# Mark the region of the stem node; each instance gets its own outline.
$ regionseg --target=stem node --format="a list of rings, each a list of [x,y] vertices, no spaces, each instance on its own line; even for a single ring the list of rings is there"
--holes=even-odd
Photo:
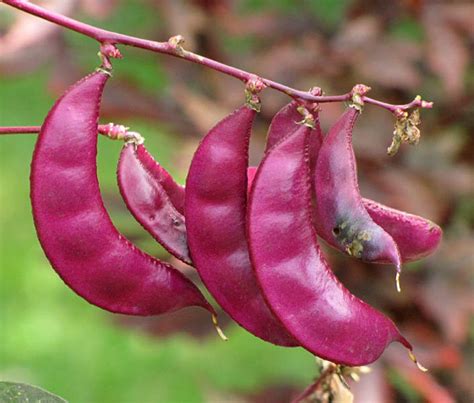
[[[172,50],[178,55],[182,57],[185,55],[185,51],[183,47],[183,45],[185,42],[184,36],[180,35],[175,35],[177,36],[170,37],[168,41],[168,43]]]

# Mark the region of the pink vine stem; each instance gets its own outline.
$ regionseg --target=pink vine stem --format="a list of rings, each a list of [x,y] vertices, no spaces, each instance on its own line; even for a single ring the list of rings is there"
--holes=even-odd
[[[7,127],[0,127],[0,135],[17,134],[36,134],[40,131],[41,127],[42,126],[11,126]]]
[[[120,57],[120,53],[115,46],[119,44],[143,49],[158,53],[166,54],[196,63],[236,78],[244,82],[254,79],[256,75],[186,50],[182,47],[183,39],[180,35],[173,37],[167,42],[158,42],[117,33],[95,27],[54,12],[24,0],[0,0],[8,5],[94,39],[100,43],[102,53],[109,57]],[[342,95],[327,96],[323,95],[314,95],[309,92],[297,90],[266,78],[260,78],[265,86],[284,93],[296,100],[322,103],[329,102],[343,102],[352,100],[352,91]],[[373,104],[388,110],[393,113],[398,113],[414,107],[431,108],[433,103],[422,100],[419,96],[409,103],[401,105],[395,105],[376,100],[364,95],[361,99],[366,103]]]
[[[110,123],[108,124],[103,124],[98,126],[98,132],[103,135],[108,137],[115,138],[120,135],[124,136],[130,133],[133,135],[134,132],[129,132],[127,127]],[[6,135],[29,134],[37,134],[41,131],[41,126],[0,126],[0,135]]]

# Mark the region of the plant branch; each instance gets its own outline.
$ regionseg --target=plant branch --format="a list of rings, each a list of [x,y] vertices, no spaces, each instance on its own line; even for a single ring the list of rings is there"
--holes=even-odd
[[[113,32],[92,26],[46,9],[24,0],[0,0],[6,4],[13,7],[94,39],[101,44],[101,50],[104,54],[104,49],[108,49],[107,57],[121,57],[115,45],[124,45],[143,49],[176,57],[199,64],[246,82],[256,77],[256,75],[186,50],[182,46],[184,39],[179,35],[171,38],[166,42],[157,42]],[[308,91],[301,91],[265,78],[260,78],[265,86],[284,93],[297,100],[302,101],[321,103],[330,102],[344,102],[352,99],[352,91],[342,95],[327,96],[323,95],[315,95]],[[403,105],[393,105],[364,96],[361,99],[366,103],[373,104],[388,110],[394,114],[414,107],[431,108],[433,103],[424,101],[417,97],[414,101]]]
[[[0,135],[21,134],[36,134],[40,131],[41,127],[42,126],[11,126],[7,127],[0,127]]]
[[[135,133],[133,132],[129,132],[127,127],[120,125],[111,123],[107,124],[103,124],[98,126],[98,132],[103,135],[109,137],[113,139],[119,138],[121,135],[123,139],[123,137],[130,133]],[[29,134],[38,134],[41,130],[41,126],[0,126],[0,135],[6,135]]]

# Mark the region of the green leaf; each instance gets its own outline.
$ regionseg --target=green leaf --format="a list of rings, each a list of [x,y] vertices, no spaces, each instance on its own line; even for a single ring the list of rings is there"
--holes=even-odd
[[[8,382],[0,382],[0,401],[3,403],[33,403],[31,402],[40,403],[63,403],[67,401],[58,396],[57,396],[38,387],[22,383]]]
[[[396,38],[409,40],[417,42],[422,42],[424,38],[424,34],[423,29],[420,23],[416,19],[407,17],[408,18],[401,18],[395,21],[393,25],[390,28],[390,34]]]
[[[347,0],[332,1],[334,0],[319,0],[317,1],[305,1],[304,4],[309,7],[311,11],[321,22],[325,26],[332,29],[336,29],[344,20],[347,10],[351,3]]]

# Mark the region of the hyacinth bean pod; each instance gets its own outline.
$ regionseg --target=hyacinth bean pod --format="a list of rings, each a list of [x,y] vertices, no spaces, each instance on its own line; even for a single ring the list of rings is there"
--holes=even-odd
[[[363,198],[362,200],[365,208],[375,223],[382,227],[394,240],[398,247],[403,262],[409,262],[424,258],[433,253],[438,246],[442,238],[442,229],[437,225],[431,221],[422,217],[388,207],[372,200]],[[376,263],[392,263],[387,260],[377,260]]]
[[[117,170],[117,175],[120,192],[129,210],[139,223],[167,250],[177,258],[188,264],[192,263],[189,254],[184,216],[175,207],[171,200],[171,194],[177,195],[180,188],[166,170],[159,165],[147,151],[143,145],[137,145],[130,143],[123,146]],[[164,184],[166,180],[170,185],[165,188]],[[181,193],[184,197],[184,187]]]
[[[52,266],[69,287],[90,303],[112,312],[135,315],[153,315],[174,311],[187,306],[200,306],[215,314],[212,308],[195,285],[170,265],[161,262],[139,250],[121,235],[114,226],[104,206],[100,193],[96,163],[99,108],[103,90],[109,74],[101,70],[86,77],[73,86],[57,101],[44,122],[35,147],[31,170],[31,198],[34,221],[41,245]]]
[[[239,324],[253,334],[271,343],[287,346],[299,345],[288,333],[267,307],[259,289],[251,266],[246,235],[247,175],[249,138],[256,111],[244,105],[220,122],[204,137],[194,155],[186,182],[185,212],[189,247],[193,262],[207,288],[224,310]]]
[[[390,235],[398,246],[402,262],[411,262],[426,257],[435,251],[442,238],[442,229],[428,219],[388,207],[369,199],[362,198],[363,206],[374,222]],[[295,123],[302,118],[297,110],[298,104],[293,101],[286,105],[274,116],[268,132],[266,149],[267,151],[299,126]],[[319,119],[316,117],[314,130],[312,130],[310,144],[310,158],[312,175],[318,175],[314,171],[316,162],[323,140]],[[328,239],[326,231],[317,233],[332,246],[339,250],[345,251],[344,247],[333,241],[333,233]],[[370,262],[387,264],[394,263],[382,255],[380,259],[375,258]],[[255,174],[249,166],[249,190]]]
[[[257,172],[258,167],[254,166],[249,166],[247,169],[247,193],[249,194],[255,176]]]
[[[150,154],[144,146],[137,146],[135,155],[149,175],[154,179],[158,186],[160,186],[164,189],[176,210],[181,214],[184,215],[185,188],[176,182],[169,172],[162,167]]]
[[[418,260],[428,256],[434,252],[440,243],[442,236],[442,229],[437,225],[431,221],[422,217],[391,208],[369,199],[363,198],[362,200],[365,208],[375,223],[381,226],[387,233],[391,235],[398,247],[403,262],[409,262]],[[257,167],[249,167],[247,172],[248,176],[248,188],[250,193],[251,186],[257,171]],[[391,262],[384,260],[376,260],[372,263],[390,264]]]
[[[411,346],[388,318],[351,294],[335,277],[320,252],[314,228],[311,222],[311,187],[309,157],[310,128],[303,126],[275,145],[266,155],[260,165],[253,183],[250,195],[248,215],[248,234],[252,263],[265,298],[275,314],[302,346],[316,355],[336,363],[354,366],[367,364],[376,360],[391,342],[398,341],[411,351]]]
[[[275,115],[272,120],[267,134],[267,138],[265,152],[266,153],[276,144],[291,133],[298,129],[303,119],[302,115],[298,110],[299,105],[296,101],[292,101],[280,109]],[[320,125],[318,113],[313,112],[314,123],[314,127],[311,132],[310,147],[310,157],[311,169],[313,169],[316,163],[318,153],[323,140],[323,136]]]
[[[302,115],[297,111],[298,105],[296,101],[291,101],[277,112],[272,119],[268,130],[265,149],[265,154],[276,144],[282,139],[294,131],[300,126],[296,124],[302,120]]]
[[[355,122],[360,112],[351,106],[332,127],[324,140],[319,153],[313,178],[316,195],[316,210],[314,214],[314,222],[318,234],[331,245],[338,249],[343,250],[350,255],[369,262],[379,262],[386,261],[395,265],[397,269],[397,281],[401,266],[401,258],[397,245],[391,236],[381,227],[375,223],[365,208],[358,187],[356,162],[352,145],[352,133]]]
[[[143,177],[147,178],[147,186],[124,186],[125,180],[120,179],[125,175],[134,175],[119,167],[119,186],[130,210],[141,224],[173,255],[186,263],[191,263],[186,242],[185,220],[179,208],[183,203],[185,190],[183,186],[176,183],[172,177],[148,152],[144,146],[138,145],[133,153],[130,147],[124,148],[122,155],[122,160],[126,151],[129,159],[135,159],[134,164],[139,164],[139,170],[145,170]],[[420,259],[433,253],[440,242],[442,235],[441,228],[429,220],[388,207],[369,199],[363,198],[362,203],[373,221],[385,230],[394,240],[398,247],[403,262],[408,262]],[[268,133],[266,150],[270,149],[271,144],[275,144],[299,127],[296,122],[303,118],[297,110],[297,103],[293,101],[284,107],[274,116]],[[317,158],[323,137],[318,119],[315,119],[315,128],[311,131],[310,154],[313,175],[315,162]],[[248,167],[247,174],[249,191],[258,167]],[[168,208],[171,212],[172,220],[159,221],[159,212]],[[318,234],[335,248],[344,251],[340,245],[330,241],[332,237],[326,239],[323,234]],[[131,206],[133,200],[149,201],[143,207]],[[173,196],[175,200],[173,204],[178,213],[167,207]],[[385,259],[374,259],[372,263],[392,263]],[[145,188],[153,192],[153,197],[149,198],[145,197]],[[150,224],[149,217],[153,217]],[[150,212],[148,216],[145,211]]]

